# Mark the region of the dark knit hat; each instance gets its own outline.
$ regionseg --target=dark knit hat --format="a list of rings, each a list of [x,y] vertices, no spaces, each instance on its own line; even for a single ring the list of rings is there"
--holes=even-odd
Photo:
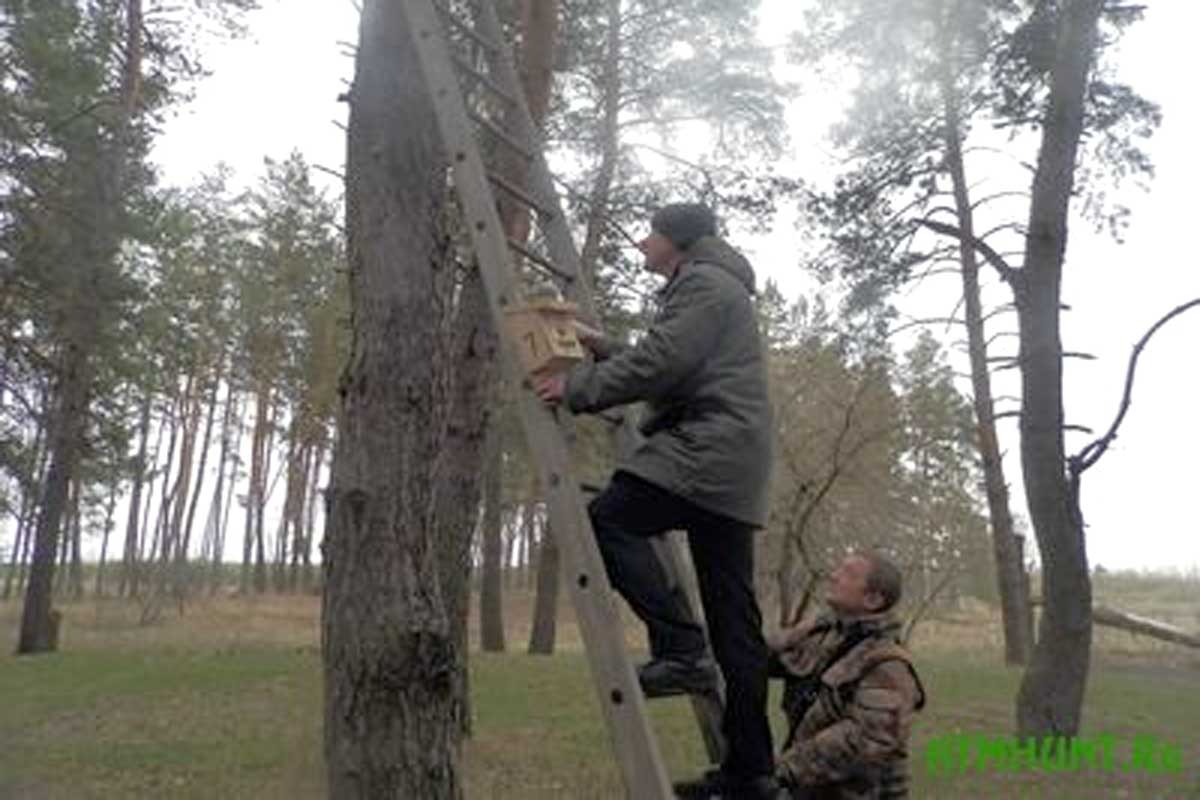
[[[657,210],[651,218],[651,226],[652,230],[666,237],[680,250],[685,250],[701,237],[716,235],[716,219],[713,211],[703,204],[695,203],[679,203],[664,206]]]

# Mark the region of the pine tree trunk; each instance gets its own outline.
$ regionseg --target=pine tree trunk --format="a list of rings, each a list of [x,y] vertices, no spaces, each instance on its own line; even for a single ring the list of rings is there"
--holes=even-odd
[[[215,419],[220,376],[219,372],[212,378],[210,391],[206,401],[207,411],[198,464],[195,473],[195,479],[182,530],[182,535],[176,563],[175,591],[177,602],[182,603],[189,590],[188,554],[191,548],[194,522],[199,500],[202,492]]]
[[[255,555],[254,586],[256,593],[266,593],[268,580],[266,557],[265,511],[270,491],[267,480],[270,475],[272,449],[274,442],[274,426],[277,412],[273,400],[271,386],[265,387],[267,412],[260,453],[259,484],[254,511],[255,543]]]
[[[519,551],[520,586],[524,589],[529,589],[532,582],[533,566],[536,555],[535,536],[536,514],[536,503],[532,498],[525,503],[525,511],[520,528]]]
[[[60,541],[59,558],[53,592],[60,597],[65,594],[71,548],[71,534],[73,530],[75,517],[73,495],[69,487],[67,501],[68,507],[62,523],[62,531]]]
[[[81,222],[77,250],[78,284],[73,287],[63,343],[63,356],[54,398],[49,450],[50,464],[39,508],[33,554],[17,649],[18,654],[43,652],[57,647],[57,622],[51,612],[51,592],[57,543],[69,484],[77,473],[86,427],[94,374],[93,353],[106,309],[100,307],[101,287],[115,267],[128,131],[139,107],[142,56],[142,0],[128,0],[119,106],[112,124],[110,141],[93,143],[95,161],[75,167],[95,171],[87,185],[92,192],[93,214]]]
[[[22,564],[22,552],[25,547],[26,533],[28,527],[26,521],[25,498],[22,498],[22,506],[17,515],[17,526],[12,549],[9,555],[9,565],[6,573],[2,597],[6,602],[11,598],[19,566]]]
[[[600,141],[601,160],[591,190],[587,212],[587,227],[583,246],[580,252],[581,271],[588,285],[595,286],[595,274],[603,232],[607,223],[608,205],[619,156],[619,121],[621,78],[621,13],[620,0],[606,0],[607,24],[602,103],[603,113]]]
[[[111,532],[115,526],[115,514],[118,492],[115,481],[110,489],[106,508],[101,549],[98,563],[94,588],[94,594],[97,599],[103,596],[103,580]]]
[[[306,508],[304,518],[305,531],[304,536],[302,587],[306,593],[313,589],[314,580],[312,560],[312,553],[316,530],[316,501],[321,494],[320,481],[326,450],[326,436],[323,432],[312,459],[306,492]]]
[[[154,552],[157,546],[157,540],[149,526],[149,522],[153,500],[154,488],[159,476],[158,462],[162,449],[162,444],[168,427],[165,418],[159,421],[155,444],[149,463],[150,467],[149,478],[145,487],[145,499],[140,521],[141,535],[136,563],[137,569],[134,573],[135,577],[140,581],[142,564],[152,564]]]
[[[1020,686],[1016,704],[1018,736],[1075,736],[1079,731],[1083,698],[1090,662],[1092,593],[1082,523],[1074,517],[1065,459],[1062,387],[1062,350],[1059,315],[1063,259],[1067,240],[1067,220],[1077,154],[1084,121],[1084,100],[1097,41],[1098,20],[1103,6],[1102,0],[1072,0],[1061,7],[1050,93],[1034,181],[1023,269],[1013,279],[1020,330],[1020,360],[1023,382],[1021,429],[1022,468],[1030,514],[1042,559],[1044,606],[1033,657]]]
[[[216,523],[209,579],[209,595],[215,594],[223,581],[222,574],[226,532],[233,503],[233,493],[236,487],[237,467],[243,428],[235,392],[232,382],[228,388],[222,429],[221,462],[218,472],[218,484],[214,491],[212,503],[220,505],[215,515]],[[231,449],[228,440],[230,428],[236,424],[234,441]],[[229,476],[225,479],[225,466],[228,462]]]
[[[439,359],[437,271],[449,265],[436,224],[445,204],[445,160],[440,152],[431,104],[401,4],[377,0],[363,2],[348,134],[346,217],[353,333],[350,359],[340,386],[341,404],[328,507],[324,565],[322,628],[325,688],[325,752],[328,796],[341,798],[462,798],[460,688],[454,672],[461,659],[446,596],[458,590],[442,586],[436,466],[441,460],[440,422],[449,406]]]
[[[255,419],[251,440],[251,462],[247,494],[245,531],[243,547],[243,559],[240,592],[247,595],[251,585],[251,570],[253,569],[253,581],[255,590],[260,593],[266,589],[265,558],[262,534],[262,508],[265,504],[265,472],[264,459],[268,409],[267,390],[260,385],[255,395]]]
[[[150,556],[152,567],[156,572],[155,591],[161,592],[165,568],[171,551],[170,522],[173,505],[177,500],[176,490],[178,486],[178,480],[172,485],[171,476],[175,466],[176,448],[179,443],[179,432],[185,408],[184,395],[181,394],[172,404],[169,418],[166,422],[168,429],[167,459],[162,471],[162,487]]]
[[[189,376],[184,393],[180,415],[182,431],[178,473],[172,492],[173,504],[169,527],[170,532],[163,549],[164,560],[160,575],[160,589],[165,595],[170,586],[182,612],[184,589],[183,583],[187,549],[184,534],[184,525],[192,480],[193,464],[196,444],[203,407],[200,401],[199,377],[194,374]]]
[[[32,560],[32,554],[34,538],[33,532],[36,519],[36,509],[32,508],[24,523],[26,532],[21,556],[18,564],[17,587],[17,593],[24,592],[27,587],[28,575]]]
[[[553,655],[556,640],[556,628],[558,604],[560,565],[559,551],[548,523],[543,527],[538,553],[538,561],[536,593],[528,652],[533,654]]]
[[[502,652],[506,649],[503,612],[502,585],[502,461],[503,453],[498,429],[494,427],[490,435],[484,474],[484,511],[481,524],[482,552],[482,579],[480,597],[480,623],[481,649],[485,652]]]
[[[82,487],[81,482],[77,477],[73,483],[72,498],[72,508],[70,530],[70,543],[71,553],[69,583],[71,599],[77,602],[82,600],[84,596],[84,587],[81,549],[82,529],[82,516],[81,503]]]
[[[299,452],[289,460],[289,471],[286,501],[291,537],[291,545],[288,553],[289,561],[286,579],[286,589],[291,592],[295,592],[299,585],[299,567],[304,544],[304,533],[303,514],[305,506],[305,492],[307,485],[312,448],[306,443],[299,448]]]
[[[151,398],[148,391],[143,398],[140,411],[138,432],[139,441],[127,517],[123,560],[118,591],[119,596],[136,595],[138,582],[137,577],[139,558],[139,537],[138,518],[141,508],[141,496],[147,468],[147,452],[150,422]]]
[[[502,566],[504,587],[509,590],[517,586],[516,580],[518,569],[520,526],[514,513],[504,524],[504,557]],[[517,508],[522,509],[522,505],[518,503]]]
[[[68,487],[77,468],[88,406],[88,388],[91,382],[90,350],[70,344],[65,349],[54,417],[50,425],[49,444],[50,459],[38,512],[33,540],[34,546],[25,595],[17,654],[29,654],[50,651],[57,645],[57,631],[52,616],[52,592],[58,541],[67,502]]]
[[[1025,664],[1033,647],[1033,630],[1025,624],[1030,617],[1030,598],[1023,592],[1022,563],[1016,550],[1008,490],[995,426],[994,409],[979,281],[979,268],[974,242],[974,215],[969,196],[961,143],[961,124],[958,111],[959,100],[954,85],[954,77],[947,61],[941,85],[946,118],[944,137],[946,145],[946,163],[951,175],[959,231],[959,258],[962,281],[978,451],[981,458],[990,520],[1004,634],[1006,664]]]
[[[33,525],[37,508],[37,487],[44,485],[44,474],[46,467],[46,430],[44,422],[38,421],[32,447],[33,457],[32,471],[20,483],[21,500],[17,517],[17,529],[2,597],[7,601],[13,596],[14,588],[18,593],[23,589],[25,572],[29,559],[33,534]],[[43,391],[42,400],[44,406],[45,396]]]

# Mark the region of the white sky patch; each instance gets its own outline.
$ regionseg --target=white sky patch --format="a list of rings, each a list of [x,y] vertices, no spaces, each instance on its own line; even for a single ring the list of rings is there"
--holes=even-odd
[[[694,58],[696,53],[695,49],[690,43],[681,41],[673,44],[669,51],[672,58],[680,60],[688,60]]]

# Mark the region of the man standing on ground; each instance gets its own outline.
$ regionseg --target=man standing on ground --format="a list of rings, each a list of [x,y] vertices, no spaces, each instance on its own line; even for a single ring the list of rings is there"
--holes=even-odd
[[[666,205],[651,217],[651,233],[639,244],[648,270],[667,278],[655,322],[635,346],[613,353],[602,342],[583,337],[599,358],[564,375],[540,378],[535,387],[543,401],[564,402],[571,411],[589,413],[644,400],[648,408],[639,429],[646,438],[619,466],[608,487],[589,504],[589,512],[610,581],[647,625],[652,659],[637,671],[646,696],[709,691],[716,685],[716,671],[707,657],[702,628],[689,621],[652,550],[650,538],[675,529],[686,530],[714,652],[727,686],[723,732],[729,749],[723,764],[705,783],[722,797],[774,797],[772,742],[766,715],[767,651],[761,628],[761,614],[754,592],[754,532],[766,522],[772,431],[764,358],[753,299],[754,273],[747,260],[717,235],[713,213],[701,204]]]
[[[902,584],[900,569],[879,553],[866,552],[849,555],[830,576],[826,599],[831,612],[784,631],[771,642],[773,674],[785,678],[784,708],[790,730],[777,766],[777,776],[794,798],[806,800],[870,800],[908,797],[907,746],[913,713],[924,705],[925,695],[908,653],[898,642],[899,625],[890,612],[901,596]]]

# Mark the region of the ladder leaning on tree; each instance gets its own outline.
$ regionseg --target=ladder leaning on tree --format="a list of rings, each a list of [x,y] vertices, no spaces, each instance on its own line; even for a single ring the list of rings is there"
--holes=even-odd
[[[572,425],[567,412],[550,410],[535,396],[504,323],[505,313],[523,304],[527,296],[518,266],[552,282],[560,293],[579,306],[585,318],[595,319],[592,292],[580,270],[579,258],[492,0],[452,0],[453,9],[432,0],[402,0],[433,102],[445,152],[449,158],[457,196],[485,286],[489,309],[509,368],[518,379],[520,415],[533,459],[539,470],[553,532],[559,547],[594,682],[628,796],[639,800],[674,796],[626,646],[620,618],[595,539],[571,457]],[[723,745],[720,736],[721,699],[719,691],[691,698],[710,760],[719,763]],[[499,199],[525,207],[531,217],[531,241],[511,241],[502,223],[497,203]],[[666,538],[654,548],[688,608],[696,608],[678,579],[681,562],[678,543]],[[486,164],[482,144],[490,155]]]

